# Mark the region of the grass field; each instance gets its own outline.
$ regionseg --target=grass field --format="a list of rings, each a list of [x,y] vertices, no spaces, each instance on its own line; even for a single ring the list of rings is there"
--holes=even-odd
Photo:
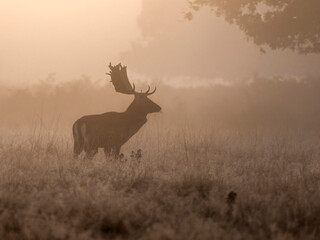
[[[147,126],[127,143],[122,150],[126,157],[122,160],[106,159],[101,151],[93,160],[73,160],[71,131],[62,129],[53,131],[38,128],[22,131],[18,129],[0,129],[0,239],[318,239],[320,235],[320,172],[319,159],[320,155],[319,136],[314,133],[267,131],[234,129],[229,131],[212,128],[197,130],[191,127],[166,128],[148,122]],[[142,148],[142,156],[130,156],[132,150],[136,152]]]

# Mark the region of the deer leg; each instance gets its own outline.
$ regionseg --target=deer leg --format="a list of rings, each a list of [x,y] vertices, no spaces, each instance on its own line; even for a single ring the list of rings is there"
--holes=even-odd
[[[74,150],[73,157],[74,159],[78,159],[79,156],[83,150],[83,145],[80,143],[75,141],[74,146]]]
[[[74,150],[73,157],[74,159],[78,159],[78,158],[80,154],[83,150],[84,147],[82,136],[80,136],[78,126],[79,125],[75,123],[73,127],[73,131],[74,145]]]
[[[109,158],[111,155],[111,148],[109,146],[105,146],[107,147],[104,147],[104,153],[106,158]]]
[[[98,153],[98,149],[91,149],[86,152],[86,156],[85,157],[90,160],[92,160],[94,156]]]
[[[116,160],[117,159],[119,158],[120,150],[121,147],[117,146],[114,146],[112,149],[112,154]]]

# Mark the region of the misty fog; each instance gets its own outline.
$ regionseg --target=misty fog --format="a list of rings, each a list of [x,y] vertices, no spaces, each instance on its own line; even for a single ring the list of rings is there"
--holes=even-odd
[[[320,239],[320,147],[320,4],[319,0],[102,0],[0,0],[0,239],[66,239],[70,240],[123,239],[209,239],[232,239],[291,240]]]
[[[207,7],[202,8],[196,13],[190,22],[184,15],[190,11],[187,1],[183,0],[172,1],[166,0],[135,0],[122,2],[97,0],[88,2],[82,1],[41,1],[35,0],[24,2],[15,0],[0,2],[0,82],[7,84],[29,84],[43,80],[51,73],[55,73],[57,82],[68,81],[81,78],[84,74],[94,80],[104,80],[108,62],[123,62],[131,71],[131,80],[154,81],[166,82],[172,85],[177,81],[179,86],[184,81],[185,85],[193,85],[198,82],[247,80],[257,74],[266,77],[278,76],[303,77],[310,75],[319,75],[320,71],[318,65],[320,58],[315,54],[302,55],[288,50],[271,50],[265,47],[265,54],[256,46],[234,25],[225,22],[223,18],[215,16]]]

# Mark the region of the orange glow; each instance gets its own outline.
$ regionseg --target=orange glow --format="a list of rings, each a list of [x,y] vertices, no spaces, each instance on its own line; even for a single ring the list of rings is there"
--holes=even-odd
[[[6,0],[0,2],[0,50],[1,54],[0,61],[0,79],[19,82],[35,80],[41,76],[45,78],[48,73],[55,72],[63,78],[71,78],[88,73],[96,72],[97,66],[101,66],[101,78],[104,73],[104,69],[107,61],[117,60],[119,52],[129,48],[132,40],[136,38],[139,32],[136,23],[136,18],[141,10],[140,0],[123,1],[109,0],[95,0],[91,1],[73,0],[64,1],[60,0],[30,0],[26,1],[18,0]]]

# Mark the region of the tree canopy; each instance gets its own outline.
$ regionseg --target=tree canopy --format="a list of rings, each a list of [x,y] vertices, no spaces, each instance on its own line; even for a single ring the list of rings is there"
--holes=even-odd
[[[191,8],[195,11],[199,10],[202,6],[209,6],[217,16],[222,16],[227,22],[235,24],[257,45],[262,47],[267,46],[274,50],[279,49],[290,49],[297,52],[306,54],[311,53],[320,53],[320,0],[189,0]],[[192,20],[192,12],[186,13],[186,18]]]

